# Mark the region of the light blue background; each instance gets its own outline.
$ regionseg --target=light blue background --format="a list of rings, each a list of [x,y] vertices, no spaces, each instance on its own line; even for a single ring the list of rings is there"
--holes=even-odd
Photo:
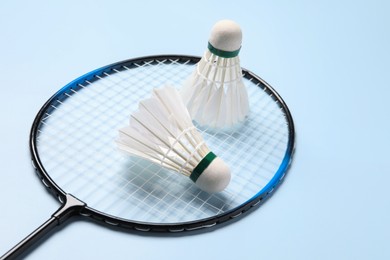
[[[47,219],[60,205],[46,191],[34,173],[29,160],[28,137],[31,124],[39,108],[58,89],[80,75],[107,64],[134,57],[156,54],[182,54],[201,55],[205,48],[210,29],[215,22],[224,18],[236,20],[242,27],[244,35],[241,57],[242,66],[261,76],[279,92],[289,106],[295,120],[297,139],[294,161],[285,181],[270,200],[251,214],[232,224],[211,232],[180,237],[159,237],[113,231],[87,221],[77,221],[65,226],[29,254],[28,259],[272,259],[390,259],[390,190],[389,150],[390,140],[389,106],[390,90],[390,5],[385,1],[187,1],[11,1],[1,0],[0,5],[0,145],[0,256]]]

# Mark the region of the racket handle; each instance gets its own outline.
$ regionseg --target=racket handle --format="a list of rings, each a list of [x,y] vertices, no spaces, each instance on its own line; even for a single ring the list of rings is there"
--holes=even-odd
[[[70,217],[80,212],[81,209],[85,207],[85,203],[82,202],[71,195],[67,193],[66,200],[62,207],[53,214],[50,219],[49,219],[29,235],[26,237],[15,246],[2,256],[1,255],[0,260],[10,260],[14,259],[24,252],[43,237],[57,226],[61,224],[65,221]]]

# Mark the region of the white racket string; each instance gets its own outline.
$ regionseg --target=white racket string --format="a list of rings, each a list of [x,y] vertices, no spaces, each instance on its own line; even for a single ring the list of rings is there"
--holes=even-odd
[[[249,200],[268,184],[278,170],[285,155],[288,142],[288,125],[283,111],[271,95],[261,90],[258,84],[246,79],[244,81],[248,91],[251,110],[248,118],[242,126],[232,131],[218,132],[200,128],[201,133],[210,149],[230,165],[232,172],[232,181],[224,192],[211,195],[199,190],[189,179],[157,165],[144,160],[123,155],[116,149],[115,142],[119,128],[127,124],[131,112],[137,109],[139,101],[150,96],[153,89],[169,84],[179,87],[192,72],[195,65],[179,62],[179,59],[167,59],[160,61],[150,61],[137,63],[132,66],[123,66],[104,73],[82,83],[76,88],[65,91],[63,99],[57,99],[42,119],[37,140],[37,145],[39,156],[51,178],[65,190],[85,202],[90,207],[119,218],[152,223],[174,223],[199,220],[217,215],[230,210]]]

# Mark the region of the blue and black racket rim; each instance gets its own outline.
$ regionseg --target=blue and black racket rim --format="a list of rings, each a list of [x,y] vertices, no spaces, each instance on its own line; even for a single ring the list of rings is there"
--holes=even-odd
[[[175,63],[195,64],[200,61],[200,57],[183,55],[159,55],[155,56],[149,56],[130,59],[105,66],[90,72],[69,83],[52,96],[43,106],[38,113],[33,123],[30,134],[30,149],[32,158],[32,162],[37,174],[46,188],[60,201],[65,212],[61,212],[60,217],[57,222],[61,223],[71,216],[76,215],[84,216],[94,220],[99,223],[106,225],[132,230],[156,232],[181,232],[219,226],[219,225],[244,214],[264,203],[279,186],[284,178],[293,157],[295,136],[293,119],[289,110],[286,104],[280,96],[271,86],[258,76],[251,72],[243,68],[242,70],[244,78],[248,79],[254,82],[276,102],[285,115],[288,126],[288,142],[286,151],[283,159],[276,173],[268,184],[244,204],[215,216],[195,221],[167,224],[149,223],[134,221],[113,216],[92,208],[67,193],[58,186],[51,178],[45,169],[40,159],[37,149],[37,138],[39,125],[46,113],[54,102],[68,98],[64,93],[69,93],[70,88],[77,91],[86,81],[92,82],[108,75],[114,74],[118,71],[124,70],[124,66],[131,69],[137,67],[137,64],[146,62],[152,64],[156,64],[165,60],[168,65],[170,60],[174,60]]]

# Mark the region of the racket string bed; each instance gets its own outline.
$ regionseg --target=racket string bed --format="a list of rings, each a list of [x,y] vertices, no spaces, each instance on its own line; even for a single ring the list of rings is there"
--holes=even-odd
[[[274,174],[279,174],[281,163],[290,152],[291,125],[289,115],[284,104],[268,85],[248,71],[243,71],[244,81],[248,91],[251,110],[249,116],[241,126],[231,131],[216,132],[210,129],[199,127],[201,133],[211,150],[228,162],[232,169],[232,181],[228,188],[220,194],[211,195],[198,190],[186,179],[160,167],[140,159],[125,156],[118,152],[114,143],[118,129],[127,123],[129,114],[138,108],[138,101],[150,96],[151,90],[167,84],[180,86],[194,69],[196,58],[171,58],[167,57],[127,62],[99,71],[80,80],[70,87],[66,87],[56,99],[51,100],[50,107],[40,119],[36,140],[40,158],[53,181],[60,184],[63,189],[86,202],[89,207],[119,218],[151,223],[182,223],[195,220],[211,218],[234,211],[243,204],[247,203],[267,189],[270,182],[279,183]]]
[[[112,64],[93,71],[71,82],[57,92],[43,105],[36,118],[31,129],[30,146],[33,167],[45,187],[58,199],[62,206],[51,218],[7,253],[3,257],[15,257],[50,230],[63,222],[70,216],[77,214],[93,219],[101,223],[139,231],[152,231],[179,232],[214,226],[242,215],[251,208],[259,205],[274,192],[283,179],[290,164],[294,149],[294,127],[291,115],[285,103],[275,90],[252,72],[242,69],[243,80],[249,96],[250,113],[243,123],[230,130],[217,131],[195,124],[208,147],[231,167],[232,176],[229,186],[222,192],[210,194],[199,189],[186,177],[143,159],[127,156],[119,152],[115,144],[118,129],[127,124],[131,113],[137,109],[139,101],[149,97],[153,89],[166,85],[181,86],[193,71],[201,57],[174,55],[164,55],[138,58]]]

